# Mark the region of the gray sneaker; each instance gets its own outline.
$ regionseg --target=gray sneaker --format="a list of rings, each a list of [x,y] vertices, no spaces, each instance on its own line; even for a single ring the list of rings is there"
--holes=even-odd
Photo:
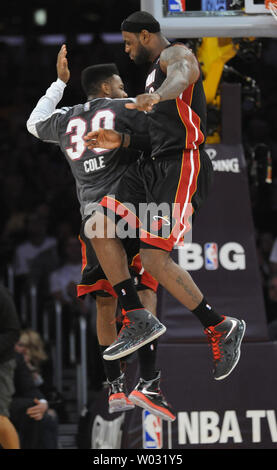
[[[217,325],[206,328],[204,331],[207,336],[212,349],[214,364],[214,376],[215,380],[221,380],[227,377],[233,370],[236,366],[240,358],[240,347],[245,332],[246,326],[245,322],[232,317],[225,316],[223,321]]]
[[[165,333],[166,327],[153,315],[147,310],[142,308],[129,311],[124,314],[123,325],[116,340],[104,351],[103,356],[104,360],[115,360],[130,354],[146,344],[152,341]]]

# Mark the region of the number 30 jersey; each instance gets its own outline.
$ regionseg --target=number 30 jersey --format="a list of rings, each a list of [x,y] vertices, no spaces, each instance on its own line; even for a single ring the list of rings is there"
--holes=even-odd
[[[100,128],[113,129],[119,132],[123,132],[147,135],[147,118],[145,113],[126,109],[124,105],[132,99],[120,99],[98,98],[79,105],[54,110],[49,116],[44,116],[42,102],[47,108],[48,103],[44,98],[51,93],[51,87],[55,90],[55,81],[41,99],[32,113],[27,123],[28,130],[34,135],[44,141],[58,144],[67,159],[76,182],[77,193],[83,218],[91,213],[96,204],[107,194],[114,194],[121,178],[130,165],[139,157],[140,152],[128,149],[120,148],[113,150],[98,148],[90,150],[85,147],[83,137],[90,131],[94,131]]]

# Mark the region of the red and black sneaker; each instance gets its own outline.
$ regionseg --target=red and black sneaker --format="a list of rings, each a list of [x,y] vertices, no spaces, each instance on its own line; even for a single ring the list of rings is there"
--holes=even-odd
[[[212,348],[214,364],[214,376],[215,380],[221,380],[227,377],[233,370],[236,366],[240,358],[240,347],[245,332],[246,326],[245,322],[243,320],[239,320],[235,318],[226,316],[222,322],[215,326],[211,326],[205,329],[204,331]]]
[[[120,412],[128,411],[134,409],[134,404],[128,399],[126,389],[124,377],[124,373],[112,382],[108,381],[109,387],[109,413]]]
[[[104,360],[114,360],[123,357],[132,353],[141,347],[157,338],[166,332],[166,327],[150,312],[143,308],[123,312],[123,325],[116,340],[104,351],[103,356]]]
[[[176,418],[172,409],[165,399],[160,389],[160,381],[161,375],[159,371],[154,379],[147,381],[141,378],[135,388],[129,396],[130,401],[134,404],[143,408],[162,419],[173,422]]]

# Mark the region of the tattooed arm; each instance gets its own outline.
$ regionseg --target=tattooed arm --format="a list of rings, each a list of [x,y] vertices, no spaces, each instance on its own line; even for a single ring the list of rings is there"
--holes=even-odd
[[[163,101],[176,98],[189,86],[198,80],[199,76],[199,67],[196,58],[190,49],[181,45],[177,45],[166,49],[162,53],[160,57],[160,66],[162,70],[167,76],[162,85],[155,91],[160,97],[160,101]]]
[[[154,93],[138,95],[135,103],[130,103],[126,104],[126,108],[133,109],[135,108],[141,111],[151,111],[154,104],[171,99],[175,99],[189,86],[198,80],[200,71],[197,59],[190,49],[182,45],[175,45],[163,50],[160,57],[160,66],[162,70],[166,75],[166,78],[162,84]]]

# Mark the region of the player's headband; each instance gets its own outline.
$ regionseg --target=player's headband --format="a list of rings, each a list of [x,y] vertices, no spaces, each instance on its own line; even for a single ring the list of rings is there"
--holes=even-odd
[[[152,33],[155,33],[160,32],[160,24],[157,22],[150,23],[144,22],[146,23],[127,21],[129,20],[124,20],[121,25],[121,31],[124,31],[134,33],[139,33],[143,30],[146,30]]]

